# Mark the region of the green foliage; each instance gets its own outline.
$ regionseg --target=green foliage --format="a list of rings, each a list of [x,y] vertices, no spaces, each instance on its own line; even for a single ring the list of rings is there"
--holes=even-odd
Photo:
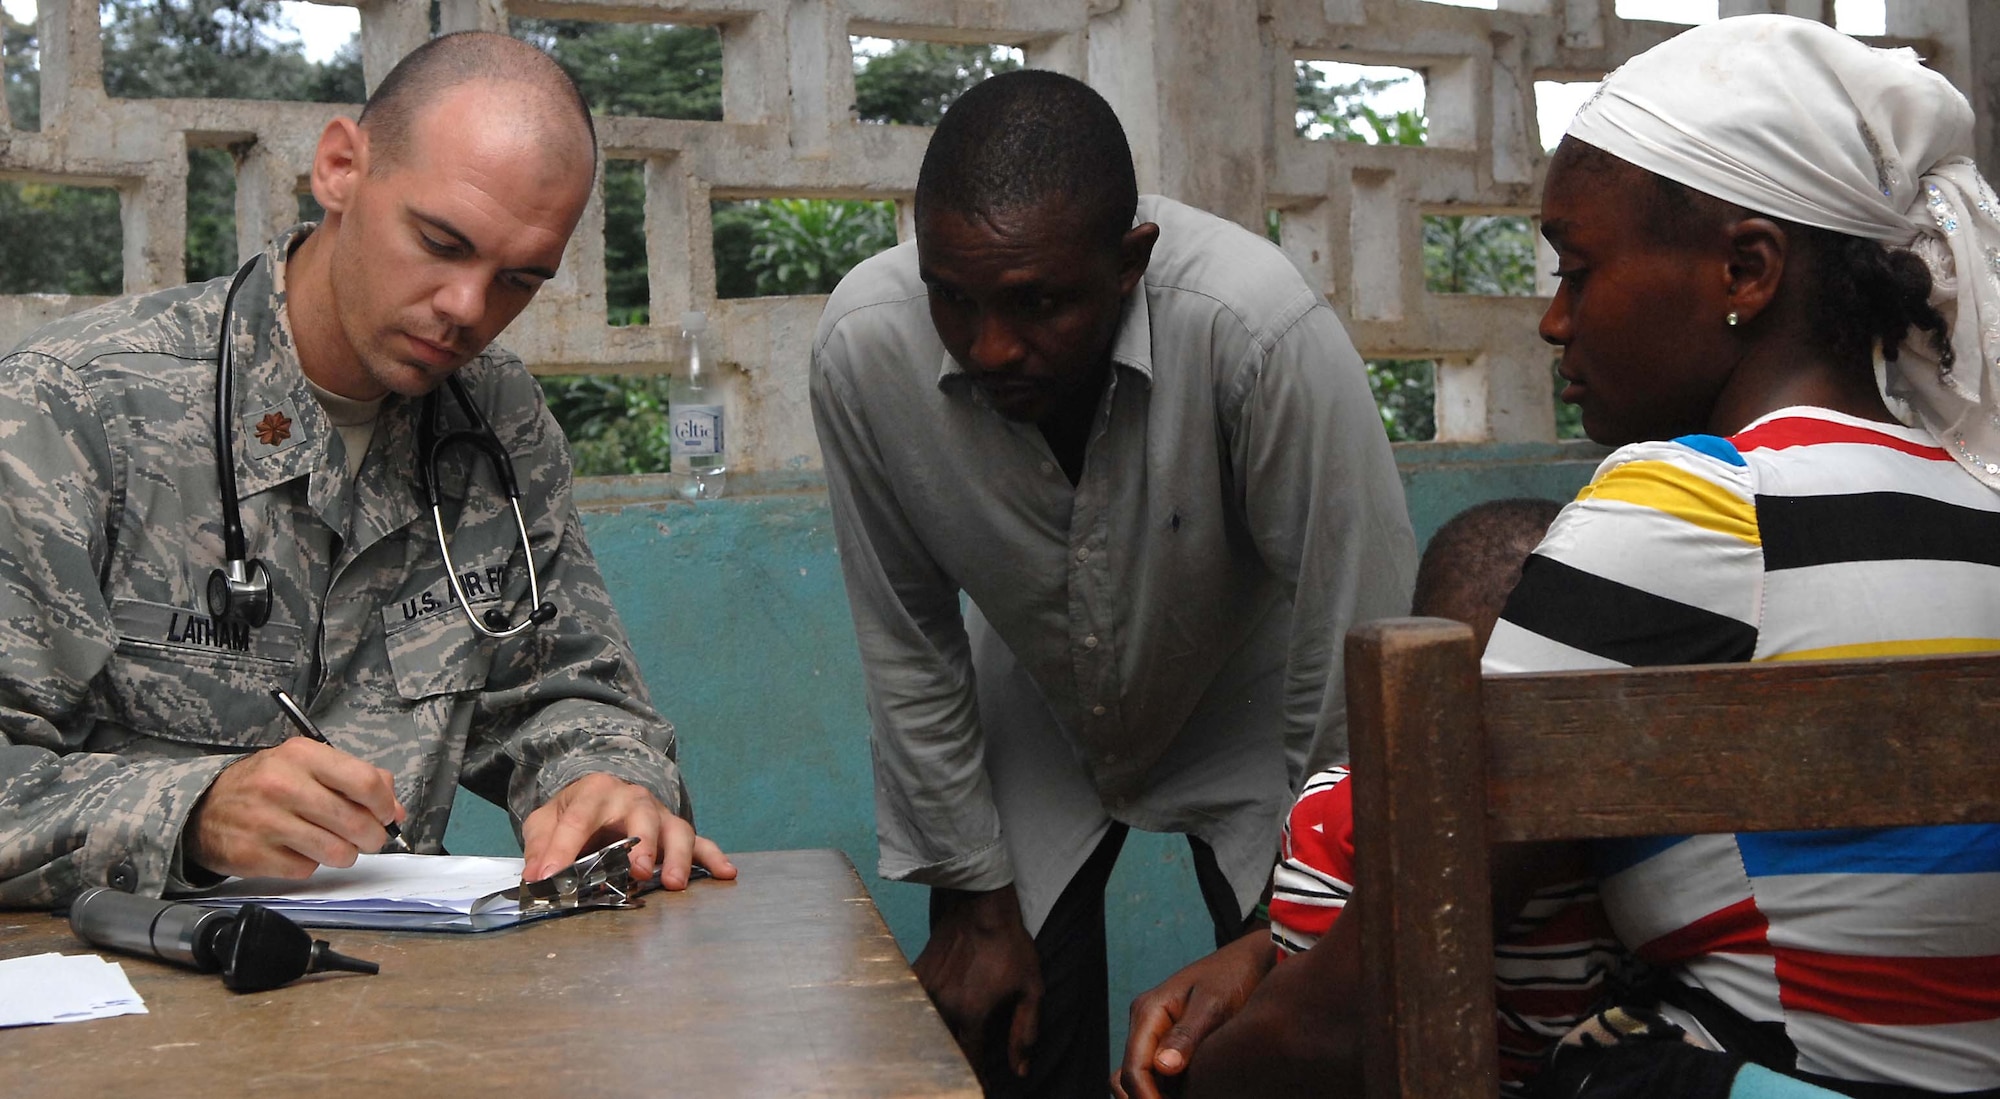
[[[1356,109],[1355,122],[1359,124],[1350,129],[1344,139],[1349,141],[1412,146],[1421,146],[1427,142],[1427,118],[1418,111],[1406,110],[1383,116],[1365,103]]]
[[[644,218],[644,163],[631,160],[609,160],[604,165],[605,265],[607,314],[610,324],[645,324],[649,305],[649,282],[645,251]]]
[[[1368,360],[1365,364],[1369,383],[1386,432],[1391,442],[1427,441],[1435,438],[1435,364],[1429,360]]]
[[[4,241],[5,262],[0,264],[0,293],[56,293],[90,295],[116,295],[122,282],[122,232],[117,191],[108,189],[72,187],[39,183],[0,182],[0,241]]]
[[[187,247],[184,266],[188,281],[202,281],[230,273],[235,269],[237,256],[234,222],[234,159],[228,150],[202,147],[188,149],[189,170],[187,193]]]
[[[118,293],[122,282],[122,233],[117,191],[0,180],[0,242],[4,242],[5,262],[0,262],[0,293],[57,293],[101,295]],[[33,23],[20,23],[0,9],[0,47],[5,53],[4,89],[12,124],[23,131],[39,129],[39,87],[38,40]]]
[[[1408,81],[1410,77],[1370,78],[1335,84],[1327,74],[1305,62],[1295,63],[1296,133],[1310,138],[1367,142],[1372,136],[1376,143],[1419,145],[1424,143],[1425,121],[1420,112],[1408,111],[1389,116],[1378,114],[1367,101]]]
[[[857,56],[854,62],[855,110],[860,121],[917,125],[936,125],[952,102],[967,89],[994,74],[1020,68],[1004,47],[987,45],[953,45],[908,41],[895,43],[889,50],[872,57]]]
[[[664,376],[566,375],[539,378],[549,407],[571,443],[576,476],[615,475],[664,471],[669,468],[671,445],[670,423],[668,417],[668,378]]]
[[[276,42],[270,30],[283,16],[277,0],[101,0],[105,87],[112,97],[205,97],[359,103],[364,95],[358,46],[352,40],[330,64],[320,65],[307,61],[298,42]]]
[[[731,299],[757,296],[756,275],[749,258],[761,226],[761,201],[720,201],[712,203],[711,218],[717,298]]]
[[[297,42],[278,42],[271,32],[283,14],[276,0],[102,0],[104,79],[107,92],[118,97],[216,97],[358,103],[364,97],[358,43],[353,39],[327,64],[307,62]],[[0,240],[7,242],[8,262],[0,267],[0,292],[118,293],[122,283],[121,233],[117,194],[108,190],[0,183]],[[202,280],[235,268],[234,173],[229,152],[201,147],[189,152],[187,278]],[[7,103],[18,126],[39,127],[38,72],[27,63],[38,51],[34,28],[4,19]]]
[[[896,244],[894,203],[888,202],[794,199],[771,199],[760,204],[761,221],[749,258],[759,295],[828,294],[855,264]]]
[[[510,25],[513,34],[545,49],[573,75],[593,109],[602,114],[717,121],[722,119],[722,44],[715,27],[591,22],[568,20],[514,19]]]
[[[895,210],[893,202],[808,199],[770,199],[714,203],[712,213],[718,298],[829,293],[858,262],[895,244]]]
[[[1534,292],[1535,244],[1531,219],[1519,216],[1451,215],[1425,217],[1423,227],[1423,256],[1427,289],[1435,293],[1516,296],[1531,296]]]
[[[0,50],[5,56],[4,84],[6,101],[13,127],[22,130],[39,130],[39,52],[36,28],[32,23],[19,23],[4,8],[0,8]]]

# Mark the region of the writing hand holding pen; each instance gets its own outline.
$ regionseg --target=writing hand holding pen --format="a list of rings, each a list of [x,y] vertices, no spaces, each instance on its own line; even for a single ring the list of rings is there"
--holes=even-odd
[[[277,688],[270,693],[286,716],[302,735],[320,744],[332,747],[329,740],[288,692]],[[412,848],[402,835],[398,824],[392,819],[382,823],[389,839],[381,849],[381,853],[414,853]]]
[[[302,734],[240,758],[221,769],[194,805],[179,840],[186,867],[228,876],[306,879],[320,866],[351,867],[361,853],[382,849],[388,836],[385,824],[405,817],[389,771]]]

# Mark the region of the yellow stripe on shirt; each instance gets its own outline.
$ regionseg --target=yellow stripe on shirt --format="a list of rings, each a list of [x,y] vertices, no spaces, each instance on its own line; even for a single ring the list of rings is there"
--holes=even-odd
[[[1852,659],[1981,652],[2000,650],[2000,638],[1933,638],[1857,643],[1791,651],[1762,658],[1765,662]]]
[[[1619,465],[1580,492],[1576,500],[1614,500],[1650,508],[1711,531],[1733,537],[1751,545],[1761,545],[1754,504],[1723,487],[1671,463],[1659,460],[1642,460]]]

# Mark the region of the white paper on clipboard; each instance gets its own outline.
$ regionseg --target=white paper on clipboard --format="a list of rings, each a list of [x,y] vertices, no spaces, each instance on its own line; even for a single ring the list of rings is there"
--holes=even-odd
[[[204,905],[234,907],[255,902],[278,911],[307,926],[417,926],[422,920],[392,918],[435,916],[445,920],[489,912],[518,914],[518,902],[497,895],[520,884],[523,865],[522,858],[401,854],[362,854],[350,868],[320,867],[304,881],[270,878],[234,879],[189,900]]]

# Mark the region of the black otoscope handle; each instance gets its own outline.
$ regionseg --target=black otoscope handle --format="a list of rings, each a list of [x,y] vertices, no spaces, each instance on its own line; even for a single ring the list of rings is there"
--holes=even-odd
[[[93,945],[143,956],[151,956],[211,973],[221,969],[221,963],[212,950],[212,942],[221,925],[235,921],[235,912],[141,897],[101,886],[86,891],[72,901],[69,911],[70,924],[78,937]]]
[[[141,897],[102,887],[83,892],[71,903],[69,917],[73,932],[92,945],[170,961],[206,972],[220,972],[226,987],[239,992],[262,991],[278,987],[307,974],[327,970],[375,973],[379,968],[375,963],[338,954],[323,941],[316,940],[279,912],[250,903],[235,911]]]

